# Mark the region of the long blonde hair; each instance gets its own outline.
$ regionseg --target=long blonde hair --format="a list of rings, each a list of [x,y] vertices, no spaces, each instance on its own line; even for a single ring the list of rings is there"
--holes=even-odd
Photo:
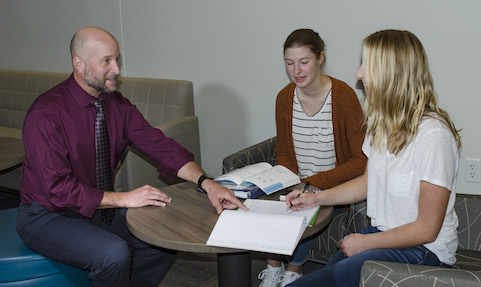
[[[444,123],[451,131],[460,149],[461,143],[459,135],[447,112],[438,107],[433,86],[433,81],[429,69],[427,56],[421,43],[415,35],[408,31],[384,30],[375,33],[367,37],[363,43],[362,65],[364,70],[364,82],[366,89],[366,99],[364,104],[367,115],[368,134],[372,137],[371,145],[378,149],[385,145],[396,155],[409,143],[414,139],[417,133],[419,124],[424,116],[435,118]]]

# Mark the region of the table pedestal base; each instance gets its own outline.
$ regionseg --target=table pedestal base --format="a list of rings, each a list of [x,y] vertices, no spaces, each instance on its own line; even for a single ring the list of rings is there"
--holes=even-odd
[[[218,273],[218,277],[219,287],[251,287],[251,259],[250,252],[240,252],[238,253],[218,253],[217,258]]]

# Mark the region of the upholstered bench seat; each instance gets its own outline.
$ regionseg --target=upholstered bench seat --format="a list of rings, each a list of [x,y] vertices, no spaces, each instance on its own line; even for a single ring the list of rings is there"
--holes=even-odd
[[[88,272],[66,265],[56,262],[38,254],[28,248],[19,237],[16,231],[17,208],[0,210],[0,286],[30,286],[34,287],[39,286],[92,286],[91,282],[88,277]]]
[[[454,266],[455,269],[458,269],[470,271],[474,271],[481,272],[481,251],[462,249],[458,249],[456,253],[456,262]],[[480,281],[480,285],[481,287],[481,283]]]

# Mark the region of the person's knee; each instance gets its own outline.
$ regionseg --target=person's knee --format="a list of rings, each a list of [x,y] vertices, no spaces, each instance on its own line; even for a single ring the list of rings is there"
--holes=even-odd
[[[131,256],[130,249],[127,243],[128,242],[126,242],[122,240],[117,240],[119,241],[114,242],[108,246],[105,252],[105,259],[113,263],[115,263],[119,265],[130,264],[131,260]]]
[[[358,286],[359,282],[360,273],[363,260],[351,260],[354,258],[349,257],[345,259],[338,262],[334,264],[333,273],[333,278],[337,285],[335,286]]]
[[[121,240],[117,240],[110,243],[102,248],[101,254],[96,254],[97,259],[95,268],[93,269],[97,269],[95,273],[102,274],[116,274],[127,271],[127,274],[130,273],[131,261],[131,255],[130,250],[128,245],[125,241]]]

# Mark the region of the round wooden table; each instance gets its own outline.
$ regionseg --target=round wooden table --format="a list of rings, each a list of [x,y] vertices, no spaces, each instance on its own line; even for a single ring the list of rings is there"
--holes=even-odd
[[[6,137],[0,137],[0,171],[7,170],[16,167],[22,163],[25,157],[25,153],[23,144],[21,139]]]
[[[150,206],[139,208],[129,208],[126,216],[129,229],[135,236],[148,243],[161,247],[179,251],[203,253],[217,253],[219,286],[250,286],[251,259],[248,251],[221,247],[207,246],[206,242],[218,218],[217,214],[206,194],[197,191],[194,183],[184,182],[163,188],[162,191],[169,195],[174,200],[165,207],[156,207]],[[303,238],[315,234],[328,225],[332,217],[332,207],[322,207],[313,226],[305,230]],[[268,197],[278,199],[278,193]]]

